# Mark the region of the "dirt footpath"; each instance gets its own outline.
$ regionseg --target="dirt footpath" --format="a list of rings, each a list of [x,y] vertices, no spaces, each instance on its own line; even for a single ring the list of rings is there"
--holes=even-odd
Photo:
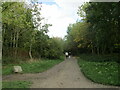
[[[13,75],[3,76],[3,80],[24,80],[31,81],[34,83],[31,86],[31,88],[118,88],[116,87],[110,86],[100,85],[102,84],[97,84],[92,82],[86,78],[84,76],[81,72],[77,63],[77,60],[75,58],[72,58],[68,59],[59,64],[48,70],[42,73],[32,74],[24,74],[20,75],[22,74]]]

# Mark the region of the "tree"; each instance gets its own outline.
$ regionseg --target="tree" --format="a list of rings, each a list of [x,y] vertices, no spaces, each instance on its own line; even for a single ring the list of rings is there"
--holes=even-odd
[[[9,50],[10,47],[14,52],[14,55],[16,58],[19,46],[19,42],[20,44],[19,40],[21,39],[20,37],[23,33],[27,31],[26,28],[29,30],[32,26],[33,28],[33,25],[31,21],[31,18],[30,19],[29,16],[32,17],[30,15],[30,11],[32,10],[25,8],[24,7],[25,4],[24,3],[12,2],[4,2],[2,5],[3,9],[2,11],[3,29],[3,48],[4,50],[6,46]]]
[[[66,43],[67,44],[66,47],[67,50],[71,50],[78,53],[82,51],[82,50],[85,51],[89,52],[90,50],[93,53],[102,54],[116,52],[118,52],[119,51],[115,49],[117,48],[118,50],[120,40],[119,31],[119,22],[120,16],[119,12],[120,13],[118,9],[120,9],[119,4],[118,2],[111,2],[106,4],[105,2],[88,2],[90,3],[85,3],[81,6],[79,7],[78,12],[77,12],[80,17],[84,17],[83,18],[81,22],[76,22],[75,24],[71,25],[68,26],[68,33]]]
[[[92,31],[93,32],[95,37],[94,40],[91,41],[95,41],[93,43],[93,47],[96,47],[98,55],[99,53],[112,52],[113,52],[115,42],[116,43],[118,43],[119,40],[118,31],[119,33],[118,28],[118,23],[117,23],[119,18],[118,11],[116,11],[117,15],[116,13],[117,20],[114,16],[114,13],[112,12],[115,12],[117,6],[119,9],[118,5],[119,7],[119,3],[107,3],[107,5],[104,1],[103,3],[90,3],[88,7],[85,10],[87,22],[88,22],[92,25],[90,27]]]

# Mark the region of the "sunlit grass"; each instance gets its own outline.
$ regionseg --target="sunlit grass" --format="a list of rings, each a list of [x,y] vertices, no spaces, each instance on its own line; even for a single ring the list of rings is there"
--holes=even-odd
[[[28,81],[6,81],[2,82],[2,88],[29,88],[32,83]]]
[[[83,57],[82,54],[78,60],[78,63],[81,68],[81,70],[87,78],[88,78],[95,82],[103,84],[116,85],[120,85],[119,72],[118,68],[120,67],[120,64],[113,60],[105,61],[102,62],[102,58],[104,60],[105,58],[101,56],[100,57],[100,58],[96,56],[87,56],[87,55]],[[94,60],[96,59],[96,61],[89,60],[90,59],[91,59],[94,58]],[[98,62],[97,60],[98,58],[99,60]],[[100,59],[101,57],[101,61]]]
[[[13,70],[13,66],[18,65],[22,67],[23,71],[23,73],[37,73],[42,72],[48,69],[61,62],[63,61],[61,60],[40,60],[40,61],[26,62],[19,64],[9,64],[3,67],[2,72],[3,75],[13,74],[14,73]]]

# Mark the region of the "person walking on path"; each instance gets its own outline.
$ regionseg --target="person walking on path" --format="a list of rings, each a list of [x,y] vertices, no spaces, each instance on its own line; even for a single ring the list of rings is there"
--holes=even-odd
[[[68,57],[70,58],[71,57],[71,53],[70,51]]]
[[[65,52],[66,59],[67,59],[69,55],[68,56],[68,52]]]

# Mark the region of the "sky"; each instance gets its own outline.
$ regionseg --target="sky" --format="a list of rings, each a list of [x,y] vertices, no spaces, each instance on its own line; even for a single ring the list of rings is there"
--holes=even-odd
[[[41,16],[45,18],[45,20],[46,18],[45,23],[52,24],[51,28],[50,26],[49,29],[48,35],[51,37],[59,37],[64,38],[65,35],[67,35],[67,26],[68,28],[69,24],[72,24],[76,22],[76,20],[80,20],[82,18],[77,15],[78,7],[82,5],[85,1],[88,1],[86,0],[37,0],[37,2],[42,2],[42,5]]]

